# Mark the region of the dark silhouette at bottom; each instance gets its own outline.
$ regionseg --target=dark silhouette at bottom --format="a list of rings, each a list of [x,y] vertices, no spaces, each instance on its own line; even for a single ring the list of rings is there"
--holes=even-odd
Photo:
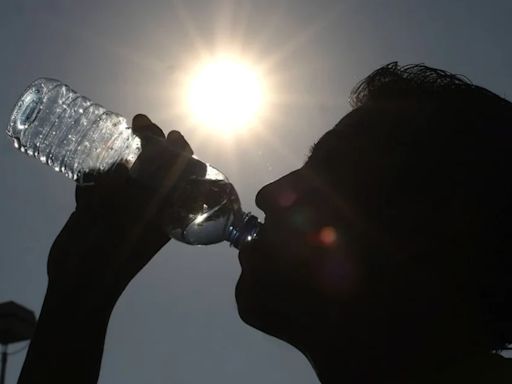
[[[512,342],[512,259],[510,253],[511,225],[512,105],[508,101],[454,74],[420,65],[400,66],[393,62],[372,73],[355,88],[351,96],[352,110],[316,143],[305,165],[262,188],[255,200],[266,216],[257,240],[239,250],[242,272],[236,288],[238,311],[243,322],[293,345],[308,358],[322,383],[512,383],[512,364],[496,353]],[[121,166],[97,176],[95,186],[77,187],[77,207],[52,246],[48,262],[49,285],[38,325],[19,382],[90,383],[98,379],[104,339],[110,313],[127,284],[168,240],[160,225],[169,192],[169,183],[159,191],[149,190],[132,179],[125,168]],[[143,153],[150,151],[143,138],[153,136],[164,138],[163,132],[144,115],[136,115],[132,124],[143,143]],[[180,134],[174,131],[166,137],[169,146],[189,157],[193,151]],[[176,175],[173,158],[159,166]],[[150,172],[154,164],[140,164]]]

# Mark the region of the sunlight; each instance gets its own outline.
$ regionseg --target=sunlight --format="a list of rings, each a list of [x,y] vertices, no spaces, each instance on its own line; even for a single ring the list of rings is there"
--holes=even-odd
[[[229,136],[239,130],[245,130],[256,124],[262,112],[264,101],[264,90],[263,79],[256,69],[243,61],[234,57],[220,57],[199,65],[193,73],[186,88],[186,107],[191,120],[203,128],[214,130],[218,133]]]

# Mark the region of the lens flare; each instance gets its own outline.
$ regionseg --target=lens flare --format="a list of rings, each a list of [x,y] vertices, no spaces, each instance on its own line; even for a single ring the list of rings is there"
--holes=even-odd
[[[327,246],[331,246],[335,244],[337,238],[337,234],[335,229],[331,226],[327,226],[327,227],[322,228],[319,233],[319,239],[322,245]]]

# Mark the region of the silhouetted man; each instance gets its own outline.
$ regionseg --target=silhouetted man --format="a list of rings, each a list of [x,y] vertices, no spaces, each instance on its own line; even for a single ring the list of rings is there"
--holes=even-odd
[[[305,165],[259,190],[255,203],[265,212],[265,223],[256,241],[240,250],[241,275],[235,291],[239,313],[244,322],[295,346],[308,358],[322,383],[493,383],[512,382],[512,364],[496,353],[512,341],[512,261],[510,253],[512,110],[512,103],[457,76],[421,65],[401,67],[394,62],[375,71],[354,89],[351,99],[354,109],[318,141]],[[49,285],[37,330],[24,365],[20,382],[96,382],[99,371],[103,344],[110,313],[127,284],[168,240],[160,225],[167,190],[150,191],[133,180],[122,166],[106,174],[100,175],[94,187],[77,187],[77,208],[54,243],[48,262]],[[140,137],[163,136],[161,130],[143,115],[136,115],[132,126]],[[174,131],[167,136],[168,144],[185,158],[193,152],[180,134]],[[176,175],[172,155],[164,163]]]

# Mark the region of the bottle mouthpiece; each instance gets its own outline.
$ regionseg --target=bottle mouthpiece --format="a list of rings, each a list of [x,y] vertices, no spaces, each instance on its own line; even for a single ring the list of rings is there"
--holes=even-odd
[[[259,229],[261,225],[257,217],[248,212],[243,215],[240,225],[235,224],[230,226],[228,232],[227,237],[227,241],[231,244],[229,245],[239,249],[244,244],[252,241],[256,239],[258,234]]]

